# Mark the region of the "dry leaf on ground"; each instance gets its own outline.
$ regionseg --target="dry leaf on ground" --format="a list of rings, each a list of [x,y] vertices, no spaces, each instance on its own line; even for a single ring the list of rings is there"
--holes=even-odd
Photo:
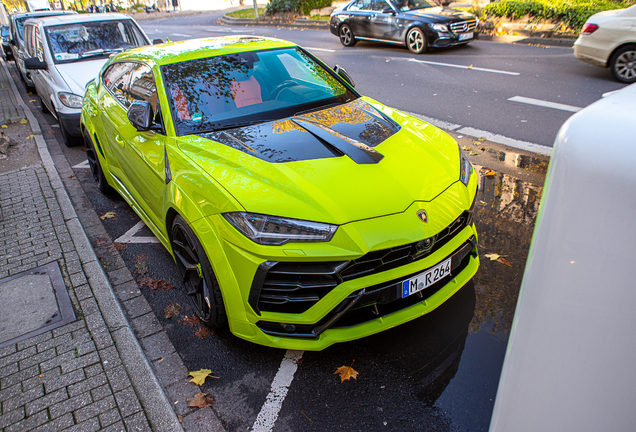
[[[481,138],[478,138],[478,140],[484,142],[482,141],[486,141],[487,138],[483,137],[479,137]]]
[[[194,407],[198,408],[211,407],[214,402],[212,397],[205,393],[201,392],[197,394],[192,398],[186,398],[187,403],[189,407]]]
[[[195,333],[195,335],[202,339],[213,334],[214,334],[213,330],[206,326],[200,326]]]
[[[27,119],[21,119],[20,122],[22,124],[26,124],[28,123]]]
[[[340,375],[341,381],[341,383],[352,378],[357,379],[358,372],[353,369],[352,367],[348,366],[341,366],[333,373]]]
[[[485,254],[484,256],[489,259],[495,261],[499,259],[501,255],[494,253],[491,254]]]
[[[127,247],[127,245],[115,242],[108,247],[109,250],[114,252],[115,251],[121,251],[126,249]]]
[[[497,261],[507,266],[512,268],[512,264],[507,260],[504,258],[500,257]]]
[[[182,319],[178,322],[185,324],[183,325],[192,326],[197,326],[202,323],[201,319],[196,315],[194,314],[192,315],[187,315]]]
[[[164,316],[167,320],[168,319],[179,316],[182,308],[182,306],[178,304],[174,303],[169,303],[164,310]]]
[[[116,220],[116,213],[114,212],[107,212],[101,216],[100,217],[101,220],[109,219],[113,219]]]
[[[512,268],[512,264],[509,261],[498,254],[494,253],[490,254],[485,254],[484,256],[492,261],[496,261],[501,263],[507,266]]]
[[[145,254],[139,254],[135,259],[135,267],[133,271],[134,274],[139,275],[139,276],[147,273],[148,272],[147,255]],[[150,288],[154,289],[156,288],[153,288],[149,285],[147,286]]]
[[[496,173],[497,172],[489,168],[482,168],[480,171],[481,174],[485,176],[494,176]]]
[[[208,369],[200,369],[200,370],[193,372],[188,372],[192,379],[188,382],[192,382],[199,386],[204,384],[206,378],[209,377],[219,379],[219,377],[212,376],[212,371]]]
[[[470,154],[472,156],[478,155],[480,153],[473,151],[471,151]]]
[[[139,286],[143,286],[144,285],[146,286],[153,281],[153,279],[149,277],[142,277],[137,281]]]
[[[465,151],[471,151],[471,148],[467,146],[462,146],[462,149]]]
[[[108,239],[101,237],[99,238],[97,238],[96,243],[97,246],[101,246],[107,243],[108,241]]]

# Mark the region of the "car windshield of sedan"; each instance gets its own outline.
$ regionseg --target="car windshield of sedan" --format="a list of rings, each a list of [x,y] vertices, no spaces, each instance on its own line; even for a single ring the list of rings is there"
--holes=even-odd
[[[281,119],[326,106],[345,103],[357,98],[356,94],[345,86],[333,72],[324,67],[305,52],[297,48],[278,49],[237,53],[170,64],[161,67],[177,135],[184,135],[208,132]]]
[[[111,20],[105,21],[85,22],[46,27],[45,29],[52,55],[56,63],[70,62],[92,57],[108,55],[128,49],[149,44],[146,39],[134,24],[132,20]]]
[[[399,11],[406,12],[412,10],[436,7],[436,5],[424,0],[395,0],[395,4]]]

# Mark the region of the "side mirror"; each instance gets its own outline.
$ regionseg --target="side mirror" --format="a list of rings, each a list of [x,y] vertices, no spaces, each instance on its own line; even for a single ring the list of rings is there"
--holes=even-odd
[[[127,116],[132,125],[139,131],[146,131],[150,129],[152,125],[152,109],[150,105],[147,101],[134,101],[128,110]]]
[[[9,41],[10,45],[17,46],[17,44],[15,40],[13,39],[12,39]]]
[[[385,7],[382,11],[383,14],[390,14],[395,15],[395,11],[392,8],[388,7],[386,9]]]
[[[41,61],[36,57],[32,57],[24,60],[24,64],[26,69],[31,70],[46,70],[49,68],[48,67],[46,63],[47,62]]]
[[[338,65],[334,66],[334,71],[344,80],[353,87],[355,87],[355,84],[353,80],[350,75],[346,72],[346,70]]]
[[[157,39],[153,39],[152,42],[153,45],[162,44],[165,42],[162,39],[158,38]]]

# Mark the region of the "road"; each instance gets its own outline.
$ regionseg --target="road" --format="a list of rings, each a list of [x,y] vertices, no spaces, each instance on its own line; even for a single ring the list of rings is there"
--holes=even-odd
[[[172,41],[194,38],[244,34],[281,38],[292,41],[306,48],[330,65],[339,64],[351,74],[360,92],[394,108],[447,122],[453,125],[477,129],[517,140],[551,147],[560,127],[575,109],[584,107],[601,98],[603,93],[619,89],[626,86],[613,80],[608,70],[593,66],[575,59],[571,48],[504,44],[482,41],[477,41],[464,46],[435,50],[424,55],[414,56],[406,48],[370,42],[360,42],[354,47],[346,48],[328,31],[265,27],[223,26],[216,23],[219,14],[204,14],[186,17],[139,21],[142,27],[151,38],[168,38]],[[566,107],[553,108],[528,104],[527,102],[560,104]],[[513,97],[524,102],[511,101]]]
[[[178,288],[165,291],[140,287],[189,371],[210,368],[219,379],[209,380],[200,388],[215,398],[213,409],[228,431],[251,430],[259,413],[278,414],[273,431],[399,431],[484,431],[488,429],[507,341],[542,189],[541,182],[524,182],[525,170],[515,168],[515,177],[500,173],[492,177],[481,177],[476,220],[483,264],[475,278],[441,307],[424,317],[378,335],[316,352],[291,353],[300,357],[287,395],[278,407],[266,404],[275,377],[284,371],[286,351],[257,346],[234,337],[228,330],[220,330],[203,339],[194,336],[194,330],[173,318],[164,318],[164,309],[173,302],[183,306],[182,316],[193,313],[179,284],[180,277],[169,253],[158,243],[124,200],[115,194],[104,196],[97,190],[85,163],[86,157],[81,147],[62,148],[98,216],[113,211],[117,217],[102,221],[111,239],[126,245],[119,253],[133,274],[171,282]],[[520,71],[520,75],[508,75],[417,63],[407,51],[381,45],[361,44],[353,49],[343,49],[336,38],[325,32],[260,28],[229,29],[211,23],[209,15],[140,23],[151,37],[182,38],[226,34],[234,32],[269,35],[293,40],[311,49],[329,64],[339,63],[352,73],[361,92],[400,109],[523,140],[550,146],[559,125],[572,113],[509,101],[508,97],[521,96],[545,99],[583,107],[605,92],[621,87],[603,76],[603,72],[572,61],[570,50],[504,45],[482,42],[467,47],[417,57],[422,60],[509,71]],[[359,374],[356,380],[342,382],[333,372],[341,366],[352,366]],[[504,254],[513,267],[483,258],[484,253]],[[546,172],[543,161],[530,161],[527,173]],[[25,101],[36,109],[37,100],[24,94]],[[55,119],[47,114],[44,118],[56,127]],[[539,79],[529,71],[543,70]],[[581,85],[563,86],[570,79]],[[143,262],[148,266],[146,273],[139,272]],[[155,365],[161,357],[149,358]],[[510,158],[495,152],[502,160]]]

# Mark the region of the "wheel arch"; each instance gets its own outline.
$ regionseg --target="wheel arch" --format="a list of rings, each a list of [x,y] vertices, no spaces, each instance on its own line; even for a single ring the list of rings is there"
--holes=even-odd
[[[623,48],[629,46],[633,46],[636,50],[636,41],[628,41],[630,42],[625,42],[615,47],[610,54],[607,59],[605,66],[607,68],[611,67],[610,66],[611,61],[617,51]]]
[[[425,36],[427,45],[430,49],[434,42],[434,36],[428,27],[430,23],[421,21],[414,21],[416,22],[411,22],[404,33],[402,43],[406,46],[408,46],[407,38],[409,33],[411,29],[416,27],[420,29]]]

